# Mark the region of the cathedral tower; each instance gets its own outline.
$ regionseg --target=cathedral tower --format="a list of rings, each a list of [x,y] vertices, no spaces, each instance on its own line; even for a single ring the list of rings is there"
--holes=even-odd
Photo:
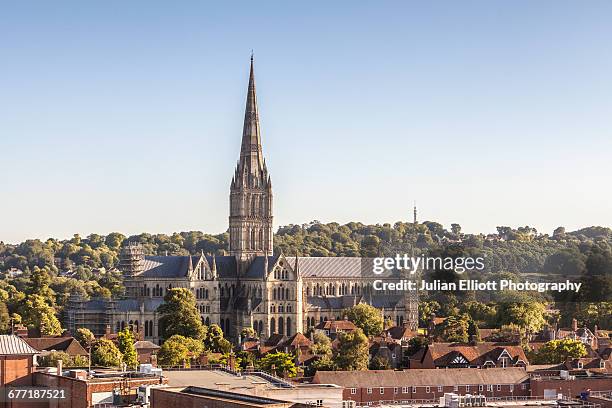
[[[230,238],[230,255],[236,256],[241,273],[244,272],[255,256],[272,255],[273,246],[272,213],[272,190],[271,181],[263,157],[255,85],[253,63],[253,57],[251,57],[250,74],[247,96],[240,156],[231,184],[230,193],[230,214],[229,218]]]

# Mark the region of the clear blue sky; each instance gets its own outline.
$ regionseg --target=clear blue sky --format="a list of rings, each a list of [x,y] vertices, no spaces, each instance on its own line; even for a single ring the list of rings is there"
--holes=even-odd
[[[250,53],[254,49],[264,151],[274,186],[276,226],[313,220],[380,223],[411,219],[413,199],[417,201],[420,219],[460,223],[467,232],[494,232],[496,225],[529,225],[549,233],[559,224],[571,229],[593,225],[612,226],[612,1],[397,1],[359,2],[354,0],[325,2],[81,1],[4,2],[0,14],[0,175],[0,240],[15,242],[27,238],[68,237],[75,233],[206,231],[217,234],[227,228],[229,182],[238,156]]]

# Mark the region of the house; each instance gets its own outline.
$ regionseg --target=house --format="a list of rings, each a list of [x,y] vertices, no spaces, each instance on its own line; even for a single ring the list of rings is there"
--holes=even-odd
[[[134,344],[136,351],[138,355],[138,360],[140,364],[151,364],[155,367],[157,364],[157,353],[160,348],[161,347],[149,341],[145,340],[137,340]]]
[[[40,350],[43,355],[54,351],[67,353],[70,357],[81,356],[88,356],[88,351],[84,349],[80,343],[73,337],[24,337],[23,340],[35,349]]]
[[[408,347],[406,343],[403,345],[401,341],[395,340],[390,335],[385,337],[377,337],[371,340],[369,350],[370,359],[372,360],[378,358],[386,362],[390,368],[398,368],[402,367],[402,364],[404,352]]]
[[[32,377],[35,367],[35,356],[41,353],[32,347],[20,337],[13,335],[0,335],[0,387],[8,385],[32,385]]]
[[[474,345],[470,345],[459,343],[435,343],[422,348],[413,355],[409,357],[409,368],[491,368],[524,367],[529,364],[528,360],[521,346],[515,345],[509,345],[502,343],[481,343]]]
[[[406,342],[412,338],[418,336],[418,332],[410,328],[408,324],[405,324],[400,326],[394,326],[384,330],[383,334],[387,337],[389,337],[394,340]]]
[[[334,340],[339,333],[346,333],[351,332],[357,329],[357,326],[352,322],[346,319],[342,320],[328,320],[321,322],[314,327],[315,332],[324,334]]]

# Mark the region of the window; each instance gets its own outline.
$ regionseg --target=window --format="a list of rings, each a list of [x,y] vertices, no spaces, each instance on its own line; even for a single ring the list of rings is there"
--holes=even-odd
[[[437,389],[438,392],[442,392],[443,391],[443,387],[442,386],[438,386]]]
[[[513,384],[509,386],[511,392],[515,391],[514,390],[514,385]]]
[[[466,385],[465,388],[466,393],[468,393],[470,389],[470,386],[468,385]]]
[[[600,360],[599,365],[600,369],[604,369],[605,367],[605,360]]]
[[[521,384],[521,389],[524,390],[527,388],[526,384]]]
[[[501,391],[502,387],[499,383],[497,386],[497,391]]]
[[[417,392],[417,388],[418,387],[414,386],[412,388],[412,393],[416,393]]]
[[[368,406],[372,406],[372,402],[371,401],[367,403]]]
[[[380,393],[381,395],[384,394],[384,388],[381,387],[380,389]]]
[[[367,394],[372,394],[372,388],[367,388]]]
[[[406,394],[407,392],[408,394],[408,387],[402,387],[402,393]]]
[[[492,386],[493,385],[489,384],[487,386],[487,391],[492,391]]]
[[[426,389],[426,393],[430,393],[431,391],[431,390],[430,386],[427,386]]]
[[[483,386],[481,383],[478,387],[479,391],[483,391]]]
[[[350,391],[351,394],[354,395],[355,395],[357,390],[355,389],[357,388],[351,388]]]
[[[453,387],[454,392],[458,392],[459,386],[458,385],[454,385],[454,389]]]
[[[323,405],[323,400],[320,400],[320,399],[316,401],[316,406],[318,407],[322,407]]]
[[[583,364],[580,360],[578,363],[578,369],[582,369],[583,368]]]
[[[399,392],[399,388],[398,387],[394,387],[394,394],[398,394]]]

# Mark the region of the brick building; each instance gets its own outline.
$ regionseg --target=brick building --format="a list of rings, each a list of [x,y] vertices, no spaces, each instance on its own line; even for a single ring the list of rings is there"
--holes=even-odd
[[[163,377],[158,377],[151,375],[145,375],[131,376],[127,373],[110,373],[96,378],[87,378],[85,370],[74,370],[69,376],[60,376],[53,374],[38,372],[33,375],[33,385],[43,387],[60,387],[66,390],[67,399],[55,401],[49,404],[49,408],[90,408],[97,404],[112,403],[114,398],[113,393],[116,389],[120,391],[120,400],[125,401],[132,401],[136,399],[138,387],[145,385],[167,384],[167,379]]]
[[[357,405],[378,405],[382,403],[407,403],[411,401],[436,401],[446,393],[467,394],[479,394],[484,395],[488,398],[495,397],[530,396],[529,375],[523,368],[494,368],[488,369],[459,368],[455,369],[411,369],[402,371],[384,370],[360,371],[318,371],[313,378],[313,383],[324,384],[335,384],[344,387],[343,399],[355,401]]]
[[[0,386],[13,385],[32,385],[32,374],[35,368],[35,355],[40,354],[40,352],[32,347],[19,337],[14,335],[0,335]]]
[[[194,408],[198,407],[217,408],[243,408],[247,407],[264,408],[312,408],[309,405],[289,402],[281,400],[224,391],[214,390],[201,387],[188,386],[190,387],[166,388],[157,388],[151,390],[150,408]]]

